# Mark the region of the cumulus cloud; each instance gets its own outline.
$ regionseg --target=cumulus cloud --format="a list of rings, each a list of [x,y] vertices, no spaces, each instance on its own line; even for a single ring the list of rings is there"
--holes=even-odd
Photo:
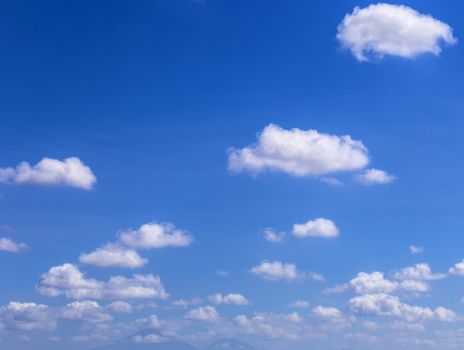
[[[190,310],[185,316],[187,319],[208,322],[213,322],[219,320],[220,315],[219,314],[215,308],[211,306],[203,306],[205,307],[201,307],[194,309]]]
[[[88,190],[92,189],[96,182],[96,178],[91,169],[87,166],[77,157],[72,157],[62,160],[44,158],[38,163],[32,166],[26,162],[22,162],[15,168],[0,168],[0,182],[6,183],[27,184],[52,185],[64,185]]]
[[[90,253],[85,253],[81,254],[79,260],[81,263],[100,267],[116,267],[139,268],[144,266],[149,260],[143,258],[134,250],[125,248],[117,244],[108,244]]]
[[[27,249],[28,248],[26,244],[24,243],[18,243],[13,241],[12,239],[4,237],[0,237],[0,251],[4,251],[14,253],[19,253]]]
[[[348,304],[349,309],[356,315],[371,316],[387,316],[400,318],[408,322],[429,321],[433,320],[438,321],[451,322],[456,320],[457,318],[456,314],[451,310],[441,307],[439,307],[434,310],[427,307],[412,306],[401,302],[398,297],[382,293],[380,294],[367,294],[351,299]]]
[[[162,248],[170,246],[177,247],[183,247],[188,246],[193,242],[193,238],[185,231],[178,229],[171,223],[151,223],[142,225],[139,229],[122,232],[119,238],[120,242],[132,248],[146,249],[155,248]]]
[[[303,130],[295,128],[287,130],[271,123],[260,133],[256,144],[240,149],[232,149],[228,151],[229,161],[229,169],[233,172],[239,172],[248,171],[252,173],[258,173],[267,170],[280,171],[296,176],[316,176],[345,171],[359,170],[365,167],[369,161],[368,152],[361,141],[354,140],[349,136],[339,136],[321,133],[315,130]]]
[[[56,321],[47,305],[33,303],[9,302],[7,305],[0,307],[0,323],[7,329],[29,331],[39,330],[52,331],[56,326]]]
[[[310,303],[308,301],[302,300],[298,300],[288,305],[289,308],[308,308],[310,307]]]
[[[390,183],[396,180],[397,178],[396,176],[388,174],[388,173],[382,170],[376,169],[367,169],[362,173],[355,176],[356,181],[362,184],[367,185],[372,185],[385,184]]]
[[[127,302],[121,301],[115,301],[106,306],[107,309],[114,313],[125,314],[129,314],[133,312],[133,308],[131,304]]]
[[[359,61],[366,61],[373,57],[396,56],[404,58],[411,58],[428,53],[439,55],[442,49],[442,43],[453,44],[457,41],[453,35],[453,30],[449,25],[438,20],[429,15],[422,14],[407,6],[379,3],[363,8],[356,7],[352,14],[347,14],[338,27],[337,38],[344,47],[350,50]]]
[[[81,321],[91,323],[95,323],[108,322],[113,320],[113,318],[110,314],[106,313],[102,307],[95,301],[84,300],[82,301],[75,301],[68,304],[60,310],[60,318],[68,320]]]
[[[312,272],[303,272],[298,270],[295,264],[288,263],[284,263],[277,261],[272,262],[264,261],[260,265],[256,266],[251,269],[251,273],[252,273],[264,279],[272,281],[285,280],[289,281],[293,281],[305,279],[310,279],[321,282],[324,281],[324,277],[322,275]]]
[[[432,273],[430,266],[426,263],[421,263],[414,266],[407,267],[394,272],[393,277],[398,280],[413,280],[426,281],[439,280],[445,278],[447,274]]]
[[[222,304],[244,305],[248,305],[249,301],[241,294],[235,293],[231,293],[226,295],[218,294],[220,293],[209,296],[208,298],[211,302],[217,305]]]
[[[464,276],[464,260],[461,262],[456,264],[452,267],[449,269],[449,273],[455,275]]]
[[[69,298],[78,299],[125,299],[148,298],[155,298],[166,299],[168,296],[159,277],[151,274],[143,275],[135,275],[131,278],[120,276],[111,277],[107,282],[86,278],[84,274],[75,266],[71,264],[64,264],[64,265],[53,267],[46,273],[42,275],[37,285],[37,289],[41,294],[54,297],[63,295]]]
[[[429,291],[430,289],[429,285],[425,282],[421,280],[406,279],[400,282],[391,280],[385,278],[384,273],[376,271],[375,272],[369,273],[361,272],[349,282],[345,284],[328,290],[330,292],[335,292],[352,291],[358,294],[379,293],[392,293],[396,292],[415,293],[423,293]],[[407,276],[404,273],[402,277]]]
[[[318,237],[331,238],[339,236],[339,230],[336,226],[334,222],[330,220],[322,218],[317,218],[317,219],[309,221],[303,224],[297,224],[293,225],[293,235],[298,238],[313,237]]]
[[[332,320],[341,319],[343,315],[341,311],[339,309],[332,307],[328,307],[318,306],[312,310],[312,314],[318,318]]]

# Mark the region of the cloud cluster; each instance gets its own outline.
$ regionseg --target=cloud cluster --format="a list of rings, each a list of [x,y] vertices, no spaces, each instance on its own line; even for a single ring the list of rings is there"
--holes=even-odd
[[[248,305],[249,301],[241,294],[235,293],[230,293],[226,295],[223,295],[218,293],[210,296],[208,298],[211,302],[217,305],[222,304],[244,305]]]
[[[453,44],[457,41],[453,35],[452,29],[449,25],[438,20],[429,15],[422,14],[407,6],[379,3],[363,8],[356,7],[352,14],[347,14],[338,27],[337,38],[344,47],[350,50],[359,61],[366,61],[373,57],[396,56],[404,58],[413,58],[419,55],[428,53],[439,55],[442,49],[441,44]]]
[[[41,330],[48,331],[53,330],[56,326],[56,320],[52,317],[50,309],[47,305],[33,303],[9,302],[7,305],[0,307],[0,322],[6,329],[15,330],[21,330],[28,331]]]
[[[92,189],[96,182],[96,178],[91,169],[87,166],[77,157],[71,157],[63,160],[44,158],[38,163],[32,166],[26,162],[22,162],[15,168],[0,168],[0,183],[32,184],[47,185],[64,185],[88,190]]]
[[[190,245],[193,241],[193,237],[185,231],[178,229],[171,223],[154,223],[144,224],[138,229],[125,231],[120,234],[116,242],[107,244],[99,248],[92,252],[81,254],[79,260],[81,263],[100,267],[116,267],[139,268],[144,266],[149,261],[140,256],[137,250],[142,249],[158,249],[168,247],[184,247]]]
[[[184,317],[190,320],[194,320],[206,322],[214,322],[218,320],[219,320],[220,316],[216,309],[214,307],[210,306],[203,306],[205,307],[201,307],[194,309],[190,310]]]
[[[64,264],[64,265],[52,267],[50,270],[42,275],[37,285],[37,290],[44,295],[55,297],[62,295],[69,298],[78,299],[100,299],[104,298],[113,299],[124,299],[155,298],[166,299],[168,296],[159,277],[151,274],[143,275],[135,275],[131,278],[120,276],[116,276],[112,277],[106,282],[88,278],[74,265],[70,264]]]

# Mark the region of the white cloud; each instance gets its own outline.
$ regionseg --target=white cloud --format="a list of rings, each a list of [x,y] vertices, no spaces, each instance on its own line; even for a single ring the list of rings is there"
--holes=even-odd
[[[455,275],[464,276],[464,260],[461,262],[456,264],[452,267],[449,269],[449,273]]]
[[[96,182],[96,178],[90,168],[83,163],[76,157],[72,157],[62,160],[47,158],[43,158],[40,162],[33,166],[26,162],[22,162],[15,168],[0,168],[0,182],[6,183],[27,184],[54,185],[64,185],[88,190],[92,189]]]
[[[248,305],[249,301],[241,294],[236,293],[232,293],[225,295],[224,295],[217,293],[219,294],[212,295],[207,298],[213,303],[217,305],[222,304],[244,305]]]
[[[321,175],[344,171],[351,171],[364,168],[369,163],[368,152],[361,141],[354,140],[349,136],[339,136],[321,133],[315,130],[303,130],[295,128],[289,131],[271,123],[262,131],[256,144],[240,149],[232,149],[228,151],[229,161],[229,169],[234,172],[248,171],[254,173],[270,170],[285,172],[295,176]]]
[[[454,44],[456,40],[453,35],[452,29],[449,25],[438,20],[429,15],[422,14],[407,6],[379,3],[363,8],[356,7],[352,14],[347,14],[338,28],[337,38],[344,47],[350,50],[359,61],[367,61],[371,57],[398,56],[404,58],[413,58],[421,54],[430,53],[437,55],[441,54],[441,43]]]
[[[272,281],[282,280],[293,281],[305,279],[310,279],[321,282],[324,281],[324,277],[319,274],[311,272],[302,272],[297,269],[296,265],[289,263],[284,263],[277,261],[272,262],[264,261],[260,265],[256,266],[251,269],[251,273],[252,273],[264,279]]]
[[[325,319],[333,320],[342,318],[342,313],[339,309],[332,307],[328,307],[318,306],[312,310],[312,314],[320,318]]]
[[[401,302],[398,297],[397,297],[382,293],[380,294],[367,294],[353,298],[349,302],[348,307],[355,315],[374,316],[387,316],[400,318],[408,322],[412,322],[432,320],[450,322],[456,320],[457,316],[453,311],[440,307],[433,310],[427,307],[412,306]]]
[[[353,291],[358,294],[377,293],[392,293],[396,292],[415,293],[423,293],[429,291],[430,287],[426,282],[419,280],[404,280],[400,282],[386,279],[385,280],[384,273],[376,271],[371,273],[360,272],[359,274],[348,283],[328,290],[330,292],[341,292],[349,290]]]
[[[168,338],[152,333],[153,334],[148,334],[143,336],[141,335],[137,335],[133,337],[133,341],[136,343],[147,344],[155,344],[165,342],[169,339]]]
[[[19,253],[27,249],[28,248],[26,244],[22,243],[17,243],[10,239],[5,237],[0,237],[0,251],[3,251],[15,253]]]
[[[133,308],[131,304],[123,301],[116,301],[106,306],[107,309],[114,313],[122,313],[129,314],[133,312]]]
[[[7,329],[28,331],[41,330],[52,331],[56,326],[56,321],[51,314],[49,307],[47,305],[31,303],[13,302],[9,302],[7,305],[0,307],[0,323]]]
[[[429,265],[425,263],[421,263],[414,266],[407,267],[399,270],[394,273],[393,277],[398,280],[411,280],[426,281],[439,280],[445,278],[447,275],[443,274],[432,273],[431,269]]]
[[[170,223],[150,223],[142,225],[139,229],[126,231],[120,234],[119,239],[121,243],[133,248],[143,249],[158,248],[162,248],[170,246],[181,247],[189,246],[193,241],[193,237],[183,230],[176,229],[174,225]]]
[[[302,300],[298,300],[288,305],[289,308],[308,308],[310,307],[310,303],[308,301]]]
[[[75,266],[71,264],[65,264],[60,266],[52,267],[48,272],[43,274],[40,279],[37,286],[37,290],[42,294],[55,297],[63,295],[69,298],[78,299],[100,299],[104,298],[115,299],[155,298],[166,299],[168,296],[159,277],[151,274],[143,275],[135,275],[131,278],[120,276],[111,277],[108,282],[104,282],[93,279],[87,279],[83,273]]]
[[[293,230],[292,232],[294,236],[299,238],[312,237],[323,237],[328,238],[337,237],[339,234],[339,230],[336,226],[334,222],[330,220],[322,218],[317,218],[317,219],[309,221],[303,224],[297,224],[293,225]]]
[[[100,267],[116,267],[139,268],[144,266],[149,261],[143,258],[134,250],[125,248],[117,244],[108,244],[90,253],[85,253],[81,254],[79,260],[81,263]]]
[[[284,241],[285,237],[285,233],[283,232],[277,232],[271,228],[267,228],[263,230],[262,233],[266,241],[274,243],[280,243]]]
[[[397,178],[396,176],[388,174],[388,173],[382,170],[376,169],[367,169],[362,173],[355,176],[356,181],[357,181],[362,184],[367,185],[372,185],[385,184],[390,183],[396,180]]]
[[[194,320],[209,322],[213,322],[218,320],[220,316],[216,309],[214,307],[210,306],[203,306],[205,307],[201,307],[194,309],[190,310],[185,316],[187,319]]]
[[[194,298],[190,300],[189,300],[182,299],[176,300],[172,302],[172,305],[178,307],[185,307],[183,308],[193,305],[197,305],[202,303],[202,300],[198,298]]]
[[[82,301],[75,301],[69,304],[62,308],[60,313],[60,317],[67,320],[75,320],[82,321],[90,323],[95,323],[108,322],[113,320],[112,316],[104,311],[98,303],[94,301],[84,300]]]
[[[421,254],[424,252],[425,252],[425,248],[420,246],[412,245],[409,246],[410,253],[414,255]]]

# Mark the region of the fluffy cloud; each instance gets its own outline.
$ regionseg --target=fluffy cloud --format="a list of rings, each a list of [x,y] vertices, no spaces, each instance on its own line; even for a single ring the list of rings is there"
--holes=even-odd
[[[449,269],[449,273],[455,275],[464,276],[464,260],[461,262],[456,264],[452,267]]]
[[[396,180],[397,178],[396,176],[388,174],[388,173],[382,170],[376,169],[367,169],[362,173],[355,176],[356,181],[365,185],[370,185],[385,184],[390,183]]]
[[[400,318],[408,322],[427,321],[435,320],[437,321],[452,322],[457,318],[455,313],[451,310],[439,307],[434,310],[427,307],[412,306],[401,302],[398,297],[393,296],[381,293],[382,294],[367,294],[353,298],[349,302],[348,307],[355,315],[374,316],[387,316]]]
[[[90,323],[94,323],[109,322],[114,318],[110,314],[106,313],[97,302],[86,300],[82,301],[75,301],[69,304],[62,308],[60,313],[60,317],[67,320],[82,321]]]
[[[339,234],[339,230],[336,226],[335,223],[330,220],[322,218],[317,218],[317,219],[309,221],[303,224],[294,224],[292,232],[294,236],[299,238],[312,237],[323,237],[328,238],[337,237]]]
[[[44,330],[48,331],[53,330],[56,326],[56,320],[54,319],[48,306],[46,305],[32,303],[10,302],[7,305],[0,307],[0,324],[3,324],[6,329],[30,331],[39,330]]]
[[[116,301],[114,302],[113,302],[106,307],[109,310],[114,313],[118,313],[123,314],[123,313],[128,314],[133,312],[133,308],[131,304],[123,301]]]
[[[15,253],[19,253],[27,249],[27,245],[23,243],[17,243],[10,239],[5,237],[0,237],[0,251],[3,251]]]
[[[108,244],[100,248],[99,248],[93,252],[86,254],[85,253],[81,254],[79,260],[81,263],[100,267],[116,267],[139,268],[144,266],[149,261],[143,258],[134,250],[125,248],[117,244]]]
[[[371,56],[382,57],[388,55],[406,58],[413,58],[424,53],[441,54],[441,43],[454,44],[456,40],[453,35],[452,27],[428,15],[424,15],[406,6],[377,3],[364,8],[355,8],[353,14],[347,14],[338,28],[337,38],[344,47],[350,50],[359,61],[367,61]]]
[[[328,320],[332,320],[332,321],[336,320],[340,320],[344,317],[343,316],[342,312],[338,309],[333,307],[328,307],[318,306],[312,310],[312,314],[318,318]]]
[[[0,182],[6,183],[27,184],[54,185],[64,185],[89,190],[93,187],[96,182],[96,178],[90,168],[83,163],[76,157],[71,157],[61,160],[47,158],[43,158],[40,162],[33,166],[26,162],[22,162],[15,168],[0,168]]]
[[[192,236],[186,232],[178,229],[173,225],[169,223],[151,223],[142,225],[139,229],[127,231],[122,233],[119,238],[120,242],[130,247],[143,249],[158,248],[162,248],[170,246],[177,247],[182,247],[189,246],[193,240]]]
[[[368,273],[362,272],[346,284],[329,289],[330,292],[341,292],[349,290],[353,291],[358,294],[379,293],[392,293],[396,292],[415,293],[423,293],[429,291],[430,288],[428,284],[420,280],[414,280],[410,279],[401,281],[401,282],[385,279],[384,273],[376,271],[377,272]],[[405,273],[400,276],[405,277]]]
[[[272,281],[282,280],[293,281],[304,279],[310,279],[318,281],[324,281],[324,277],[320,274],[309,272],[302,272],[297,269],[296,265],[289,263],[284,263],[277,261],[272,262],[264,261],[260,265],[256,266],[251,269],[251,273],[252,273],[264,279]]]
[[[246,305],[250,304],[249,303],[249,301],[241,294],[235,293],[231,293],[226,295],[218,294],[212,295],[207,298],[213,303],[218,305],[221,304]]]
[[[426,281],[439,280],[444,278],[447,276],[444,274],[432,273],[431,269],[429,265],[425,263],[421,263],[414,266],[407,267],[399,270],[394,273],[393,277],[398,280],[413,280]]]
[[[42,294],[50,296],[58,296],[63,295],[69,298],[78,299],[99,299],[103,298],[116,299],[157,298],[166,299],[168,296],[159,277],[151,274],[145,275],[135,275],[131,278],[120,276],[111,277],[108,282],[104,282],[86,278],[84,274],[75,266],[71,264],[65,264],[60,266],[52,267],[48,272],[43,274],[40,279],[37,286],[37,290]]]
[[[220,315],[219,314],[215,308],[211,306],[203,306],[205,307],[201,307],[194,309],[190,310],[185,316],[187,319],[194,320],[209,322],[213,322],[219,320]]]
[[[240,149],[231,149],[228,154],[229,158],[229,169],[234,172],[248,171],[254,173],[270,170],[285,172],[295,176],[321,175],[344,171],[351,171],[364,168],[369,163],[368,152],[361,141],[354,140],[349,136],[339,136],[321,133],[315,130],[303,130],[295,128],[290,130],[284,129],[276,125],[270,124],[262,131],[256,144]]]

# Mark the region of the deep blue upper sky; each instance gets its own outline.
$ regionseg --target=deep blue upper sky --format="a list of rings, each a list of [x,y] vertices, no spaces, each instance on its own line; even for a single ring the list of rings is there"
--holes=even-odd
[[[185,322],[188,310],[209,306],[208,296],[217,293],[241,293],[251,302],[249,306],[214,306],[222,317],[213,337],[193,337],[203,325],[193,323],[178,330],[179,338],[200,345],[224,336],[243,337],[253,343],[275,349],[300,349],[315,343],[321,349],[339,349],[337,341],[279,339],[273,344],[265,343],[269,335],[226,332],[224,324],[243,314],[251,319],[258,312],[277,318],[294,311],[286,306],[297,300],[308,300],[311,308],[297,310],[303,318],[320,305],[339,309],[343,314],[352,295],[323,292],[328,288],[347,283],[360,272],[389,272],[423,262],[442,274],[463,258],[464,163],[462,159],[464,114],[464,50],[461,43],[444,47],[440,55],[424,54],[412,59],[390,56],[361,63],[336,41],[337,27],[347,13],[372,4],[367,1],[281,1],[157,0],[119,1],[18,1],[0,3],[0,168],[13,167],[24,160],[34,165],[44,157],[63,160],[74,155],[91,168],[98,181],[91,191],[63,186],[0,184],[0,234],[30,247],[19,255],[0,251],[0,327],[0,336],[10,349],[27,349],[26,337],[37,340],[44,349],[64,348],[90,349],[101,340],[77,343],[70,338],[93,333],[86,323],[59,319],[56,330],[29,331],[12,326],[3,306],[12,301],[40,303],[59,310],[75,298],[43,296],[36,288],[42,274],[65,263],[76,264],[87,277],[105,281],[114,275],[156,274],[171,296],[168,300],[127,300],[134,308],[133,314],[112,317],[118,322],[130,323],[151,313],[136,306],[152,301],[158,302],[157,316],[177,324]],[[372,167],[386,170],[398,179],[386,185],[362,186],[351,180],[352,172],[340,175],[344,186],[329,186],[313,176],[296,177],[283,172],[231,173],[228,169],[227,149],[247,147],[257,141],[257,134],[271,123],[286,129],[314,130],[333,135],[349,135],[368,147]],[[118,232],[153,222],[171,222],[195,237],[190,247],[140,251],[150,262],[138,270],[79,265],[79,255],[115,241]],[[464,281],[455,275],[435,282],[425,296],[398,295],[402,302],[432,309],[442,306],[462,316],[464,308],[460,303]],[[341,234],[336,239],[291,239],[279,245],[267,242],[260,231],[268,226],[278,231],[291,231],[293,225],[322,217],[334,220]],[[449,24],[458,40],[464,37],[463,4],[457,1],[404,1],[400,3]],[[325,276],[326,282],[302,281],[264,281],[249,271],[265,260],[294,264],[302,271],[315,271]],[[406,338],[429,340],[437,330],[455,331],[461,325],[454,323],[428,324],[423,332],[398,331]],[[362,328],[363,318],[351,330],[335,326],[329,330],[344,340],[350,332],[390,334],[391,327],[381,331]],[[173,300],[199,298],[204,302],[182,309],[169,307]],[[110,335],[105,342],[129,336],[139,330],[135,328]],[[344,346],[346,350],[366,349],[362,338]],[[425,247],[423,255],[410,255],[410,244]],[[97,299],[103,310],[113,300]],[[216,276],[219,269],[229,272],[227,277]],[[61,342],[48,342],[51,337],[60,337]],[[448,341],[463,342],[457,335]]]

